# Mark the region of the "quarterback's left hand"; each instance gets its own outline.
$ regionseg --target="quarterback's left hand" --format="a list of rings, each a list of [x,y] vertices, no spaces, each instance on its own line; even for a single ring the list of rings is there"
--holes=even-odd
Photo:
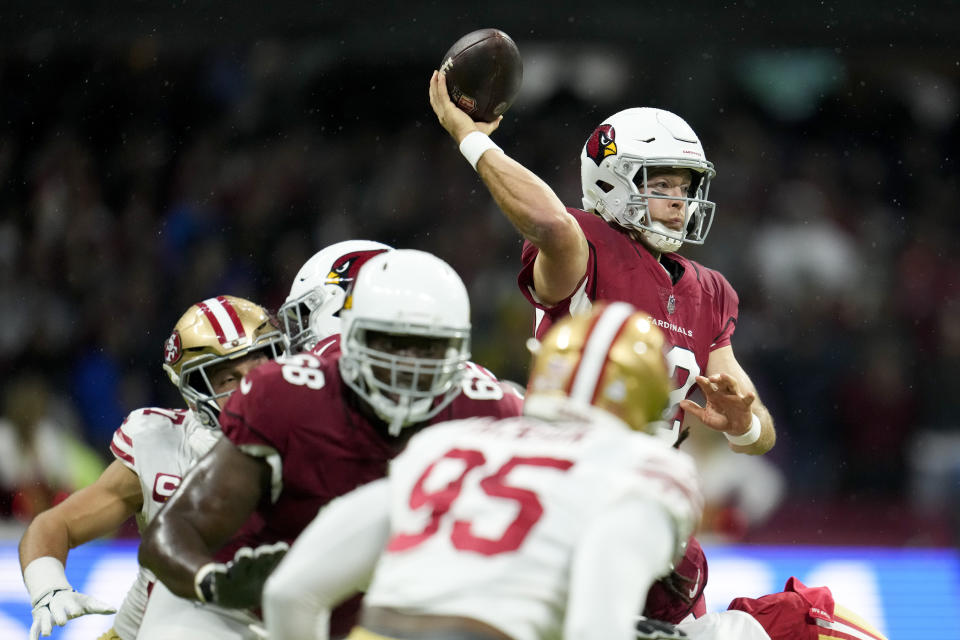
[[[693,415],[709,428],[735,436],[744,434],[750,429],[752,420],[751,407],[757,395],[751,392],[741,393],[736,379],[724,372],[707,377],[697,376],[696,381],[706,400],[704,408],[687,398],[678,403],[680,408]]]
[[[233,559],[225,563],[209,563],[198,570],[193,579],[198,600],[228,608],[252,608],[260,606],[263,587],[267,578],[280,562],[290,547],[285,541],[269,545],[263,545],[255,548],[243,547],[236,552]]]

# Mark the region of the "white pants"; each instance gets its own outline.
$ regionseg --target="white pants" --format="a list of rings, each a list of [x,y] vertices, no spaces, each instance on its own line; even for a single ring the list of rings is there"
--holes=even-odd
[[[678,628],[686,632],[692,640],[725,640],[734,638],[738,640],[770,640],[769,636],[757,620],[745,612],[736,609],[708,614],[696,619],[686,619],[679,624]]]
[[[256,640],[261,637],[251,629],[251,624],[261,626],[261,622],[249,613],[239,610],[229,610],[202,604],[197,601],[184,599],[173,595],[162,583],[156,582],[149,598],[137,640],[183,640],[187,638],[202,638],[206,640]]]

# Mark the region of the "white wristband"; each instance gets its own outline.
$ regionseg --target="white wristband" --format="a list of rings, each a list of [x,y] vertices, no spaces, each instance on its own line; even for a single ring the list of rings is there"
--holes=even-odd
[[[752,416],[750,429],[743,434],[735,436],[725,432],[724,435],[730,443],[739,446],[748,446],[753,444],[758,441],[762,430],[760,420],[756,414],[751,413]]]
[[[41,597],[52,591],[60,589],[73,590],[66,577],[63,564],[56,558],[49,556],[42,556],[31,561],[24,569],[23,578],[31,599],[31,604],[35,604]]]
[[[499,146],[495,144],[489,136],[479,131],[473,131],[463,138],[459,146],[460,151],[470,164],[475,171],[480,158],[487,150],[494,149],[501,150]]]

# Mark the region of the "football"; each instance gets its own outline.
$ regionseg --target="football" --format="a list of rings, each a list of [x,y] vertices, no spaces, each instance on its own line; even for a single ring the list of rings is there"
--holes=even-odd
[[[492,122],[507,110],[518,94],[522,80],[522,61],[517,46],[509,36],[499,29],[489,28],[474,31],[462,37],[451,46],[444,57],[440,69],[446,76],[447,87],[451,100],[472,117],[474,121]]]

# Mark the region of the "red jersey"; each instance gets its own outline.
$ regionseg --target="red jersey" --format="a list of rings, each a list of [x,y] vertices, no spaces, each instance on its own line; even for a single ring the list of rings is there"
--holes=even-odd
[[[668,357],[677,388],[671,393],[670,401],[673,406],[687,396],[694,386],[696,376],[705,371],[710,352],[730,344],[738,316],[738,297],[731,285],[720,273],[676,254],[663,254],[660,262],[626,231],[609,224],[598,215],[568,207],[568,212],[576,218],[588,242],[589,254],[585,278],[569,297],[553,306],[546,306],[537,299],[533,276],[534,262],[539,250],[528,242],[524,243],[518,283],[523,294],[537,309],[536,337],[541,338],[554,322],[572,312],[587,311],[593,302],[602,300],[627,302],[651,315],[652,321],[661,328],[671,346]],[[674,437],[679,435],[680,415],[673,426]],[[675,284],[667,269],[679,274]]]
[[[835,603],[829,587],[807,587],[796,578],[792,576],[787,582],[783,592],[763,596],[759,598],[735,598],[727,609],[743,611],[753,616],[763,627],[772,640],[822,640],[832,638],[848,640],[887,640],[884,636],[856,614]]]
[[[468,363],[468,372],[459,395],[437,415],[422,425],[405,428],[398,439],[388,436],[386,424],[369,419],[360,409],[362,400],[343,384],[338,367],[340,354],[327,351],[320,358],[304,354],[263,364],[247,374],[238,391],[232,394],[220,416],[221,430],[230,441],[250,455],[269,457],[275,450],[281,462],[280,468],[275,470],[271,496],[265,496],[257,510],[226,547],[218,554],[218,558],[227,558],[240,546],[256,546],[282,540],[291,543],[329,501],[386,474],[389,462],[403,447],[407,439],[424,425],[477,416],[510,417],[521,414],[522,398],[512,389],[502,384],[487,370],[473,363]],[[341,612],[332,623],[335,630],[350,623],[351,613]]]
[[[730,284],[720,273],[673,253],[663,254],[660,262],[626,231],[608,223],[598,215],[569,207],[567,211],[577,220],[588,242],[589,253],[585,277],[569,297],[552,306],[543,305],[537,298],[533,276],[534,262],[539,250],[529,242],[524,243],[518,284],[525,297],[536,309],[535,336],[541,339],[553,323],[571,313],[590,310],[593,301],[606,300],[627,302],[651,315],[651,320],[662,329],[670,347],[667,356],[676,388],[670,393],[670,404],[675,406],[692,392],[697,376],[705,372],[710,353],[718,348],[730,345],[738,315],[738,296]],[[706,612],[703,590],[707,580],[707,563],[699,544],[692,538],[682,562],[678,564],[677,573],[687,580],[657,581],[649,592],[644,612],[650,617],[676,623],[691,613],[698,617]],[[679,438],[683,412],[678,411],[669,432],[664,429],[663,437],[674,442]],[[671,273],[678,275],[675,284]],[[681,598],[675,591],[685,592]]]
[[[253,544],[265,544],[283,540],[291,542],[314,517],[321,506],[361,485],[385,475],[388,463],[402,448],[406,440],[420,425],[404,429],[400,438],[388,437],[385,424],[370,420],[360,409],[360,399],[342,383],[336,357],[315,359],[316,368],[291,363],[292,359],[266,363],[248,374],[239,392],[232,394],[220,418],[222,432],[237,446],[248,451],[263,445],[277,452],[282,460],[281,476],[274,486],[275,495],[259,508],[265,522]],[[469,362],[463,390],[444,410],[423,425],[476,416],[509,417],[521,414],[522,398],[481,367]]]

